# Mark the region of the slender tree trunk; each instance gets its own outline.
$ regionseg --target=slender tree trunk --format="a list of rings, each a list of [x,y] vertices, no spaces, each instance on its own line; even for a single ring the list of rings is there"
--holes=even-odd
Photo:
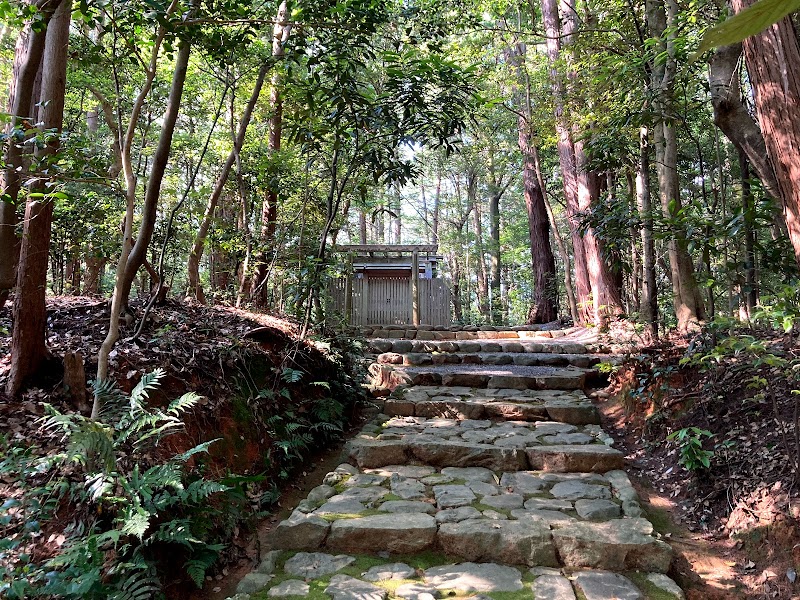
[[[145,260],[155,226],[161,190],[161,186],[170,154],[173,135],[179,112],[188,66],[191,48],[189,43],[181,42],[178,49],[170,92],[164,116],[158,145],[154,154],[144,200],[142,220],[136,242],[128,257],[121,286],[123,303],[127,304],[133,282],[139,269]]]
[[[433,202],[432,231],[432,243],[438,245],[439,241],[440,206],[441,194],[441,188],[442,178],[440,169],[437,173],[437,180],[435,193]]]
[[[638,231],[632,218],[631,223],[628,230],[630,239],[630,251],[631,269],[630,292],[627,297],[628,313],[640,313],[640,305],[642,282],[642,262],[640,259],[640,252],[637,240],[639,236]],[[636,199],[636,186],[634,175],[630,169],[626,169],[626,181],[631,214],[636,214],[637,210]]]
[[[750,183],[749,162],[746,153],[740,150],[738,154],[741,175],[742,195],[742,204],[745,246],[745,303],[748,319],[752,317],[758,301],[758,284],[756,268],[755,239],[755,227],[754,220],[755,214],[754,200]]]
[[[271,187],[267,191],[262,208],[260,237],[259,242],[261,247],[252,279],[251,297],[256,306],[265,307],[265,296],[258,294],[258,289],[266,293],[265,279],[267,275],[268,262],[265,249],[274,243],[277,220],[278,195],[276,190]],[[276,69],[273,74],[271,83],[270,104],[271,115],[269,120],[268,149],[269,153],[273,154],[279,151],[281,146],[283,115],[282,78],[280,69]],[[276,62],[280,60],[285,56],[284,46],[291,32],[287,2],[283,0],[279,6],[276,20],[273,30],[272,55]]]
[[[646,328],[646,332],[651,339],[655,339],[658,334],[658,311],[656,273],[656,262],[653,229],[653,210],[650,191],[650,160],[649,135],[647,127],[642,126],[640,130],[639,158],[636,175],[636,190],[637,202],[641,223],[643,287],[640,305],[641,316]]]
[[[681,201],[677,167],[677,135],[673,120],[670,115],[677,64],[675,44],[677,33],[677,5],[675,0],[646,0],[646,9],[648,24],[652,35],[657,39],[664,58],[653,62],[651,70],[655,96],[654,105],[657,121],[654,128],[654,140],[660,199],[663,212],[671,221],[670,229],[669,252],[674,308],[677,319],[679,332],[685,334],[696,329],[705,316],[702,297],[695,278],[693,265],[687,249],[686,231],[676,221],[681,209]]]
[[[500,201],[504,191],[501,187],[501,183],[498,179],[494,160],[495,156],[494,146],[490,144],[490,153],[488,167],[490,179],[489,202],[489,219],[490,237],[489,241],[490,269],[491,321],[494,325],[499,325],[502,321],[501,280],[501,256],[500,233]]]
[[[262,89],[266,75],[270,68],[270,63],[263,63],[259,71],[253,90],[240,120],[238,129],[230,152],[218,175],[211,193],[207,201],[205,211],[188,258],[187,267],[187,276],[188,284],[187,297],[192,297],[201,303],[205,303],[205,296],[200,282],[199,267],[204,250],[205,242],[213,220],[217,205],[227,182],[230,172],[243,145],[246,132]]]
[[[766,146],[766,152],[776,177],[779,195],[782,201],[790,239],[794,249],[796,261],[800,266],[800,122],[797,117],[800,106],[800,44],[791,18],[787,16],[758,34],[748,38],[743,43],[745,59],[751,84],[754,92],[756,113]],[[753,4],[755,0],[732,0],[731,4],[737,13]]]
[[[46,340],[46,294],[53,201],[45,195],[49,192],[45,186],[46,174],[42,174],[33,187],[33,191],[45,194],[44,199],[27,200],[26,207],[13,316],[14,321],[11,350],[11,364],[6,393],[13,396],[21,390],[26,380],[35,373],[47,355]],[[42,61],[44,66],[38,120],[45,129],[54,129],[61,133],[65,98],[67,55],[71,10],[71,0],[64,0],[56,7],[47,27],[45,46]],[[42,162],[55,155],[59,147],[59,136],[52,136],[42,149],[37,149],[37,159]]]
[[[363,245],[367,244],[367,225],[366,210],[359,210],[359,243]]]
[[[482,218],[479,202],[477,196],[478,192],[477,188],[478,178],[476,171],[471,171],[467,176],[467,190],[468,202],[472,209],[473,223],[475,238],[475,245],[476,259],[478,268],[476,274],[477,284],[476,288],[477,292],[478,310],[482,318],[488,323],[490,319],[488,276],[484,253]]]
[[[133,142],[137,132],[140,116],[156,75],[159,54],[166,32],[165,28],[161,25],[153,42],[145,79],[131,108],[131,116],[123,138],[121,122],[118,121],[121,139],[120,146],[120,154],[126,187],[126,214],[123,226],[121,250],[115,274],[115,285],[112,297],[108,331],[97,355],[97,381],[104,381],[108,380],[109,356],[119,336],[120,317],[127,298],[124,294],[123,282],[127,263],[131,248],[137,188],[137,176],[132,163]],[[91,418],[96,419],[102,407],[99,397],[95,395],[92,409]],[[167,17],[175,12],[178,0],[172,0],[166,12]],[[118,74],[115,70],[115,80],[118,81]],[[122,98],[117,98],[118,107]],[[119,107],[117,113],[119,119],[120,112]]]

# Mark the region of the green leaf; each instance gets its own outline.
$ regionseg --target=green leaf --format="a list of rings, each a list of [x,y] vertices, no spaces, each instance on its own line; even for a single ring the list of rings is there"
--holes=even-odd
[[[791,13],[800,10],[800,0],[760,0],[751,6],[706,32],[700,45],[692,60],[710,49],[737,43],[762,31]]]

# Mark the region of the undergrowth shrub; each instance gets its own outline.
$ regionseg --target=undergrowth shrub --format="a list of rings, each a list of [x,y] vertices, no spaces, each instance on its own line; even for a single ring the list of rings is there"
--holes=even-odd
[[[129,396],[107,381],[94,384],[103,406],[100,418],[95,420],[76,414],[64,414],[49,405],[41,426],[61,441],[59,452],[38,456],[35,448],[24,448],[4,441],[0,477],[14,479],[16,493],[0,508],[0,597],[18,599],[30,597],[135,600],[159,597],[161,588],[156,557],[167,552],[173,561],[179,561],[188,576],[200,587],[209,568],[217,561],[236,523],[248,507],[242,479],[234,476],[218,481],[204,477],[197,464],[214,440],[177,454],[163,452],[163,440],[183,429],[183,415],[197,404],[200,397],[193,393],[185,394],[163,409],[146,406],[148,394],[165,374],[160,369],[144,376]],[[32,541],[42,535],[43,525],[54,518],[65,504],[73,509],[73,520],[63,528],[64,542],[57,555],[37,561],[28,553]]]

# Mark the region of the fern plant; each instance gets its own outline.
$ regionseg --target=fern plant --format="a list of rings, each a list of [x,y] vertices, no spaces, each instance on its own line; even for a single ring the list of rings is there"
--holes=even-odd
[[[174,546],[185,559],[184,568],[194,582],[201,587],[207,570],[215,563],[225,546],[214,537],[213,500],[218,496],[237,492],[233,486],[190,473],[187,464],[194,456],[207,452],[213,441],[206,442],[179,454],[143,463],[143,456],[158,455],[154,451],[166,437],[182,430],[184,414],[196,405],[200,397],[190,392],[173,401],[164,409],[148,407],[148,394],[158,386],[165,372],[158,370],[144,376],[129,396],[109,382],[95,382],[94,389],[103,406],[98,421],[75,414],[63,414],[49,406],[43,427],[61,437],[65,448],[61,454],[48,458],[48,467],[69,466],[82,480],[70,486],[71,501],[91,508],[87,517],[72,527],[61,553],[24,574],[28,585],[15,587],[22,593],[15,593],[12,584],[4,590],[12,598],[30,596],[30,588],[47,597],[128,600],[142,600],[159,596],[160,586],[152,557],[155,547]]]

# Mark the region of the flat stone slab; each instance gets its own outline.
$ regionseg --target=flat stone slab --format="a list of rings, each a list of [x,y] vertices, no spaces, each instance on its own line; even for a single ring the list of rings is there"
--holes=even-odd
[[[652,526],[647,520],[639,518],[615,519],[598,523],[582,521],[573,521],[553,531],[553,540],[558,552],[560,559],[565,566],[580,568],[605,569],[613,571],[636,570],[665,573],[669,570],[672,554],[670,546],[652,535]]]
[[[578,390],[584,387],[587,373],[586,369],[539,366],[504,365],[444,364],[433,366],[414,366],[381,365],[396,374],[397,380],[405,380],[414,385],[440,384],[444,386],[464,386],[480,388],[498,388],[524,390]]]
[[[355,558],[345,555],[339,555],[335,556],[330,554],[316,552],[312,553],[299,552],[287,560],[284,566],[284,571],[289,574],[306,579],[317,579],[337,572],[355,562]]]
[[[447,554],[471,561],[494,561],[506,564],[535,566],[533,565],[558,566],[558,562],[552,542],[549,527],[544,523],[503,520],[478,519],[462,521],[457,523],[444,523],[440,525],[437,538],[439,547]]]
[[[599,412],[582,391],[574,390],[546,390],[501,388],[493,389],[483,389],[466,387],[416,386],[391,395],[384,403],[384,412],[393,416],[444,417],[475,420],[484,418],[529,421],[553,420],[577,425],[599,424]]]
[[[424,573],[424,581],[438,590],[456,590],[460,592],[510,592],[522,590],[523,586],[520,571],[516,568],[490,563],[465,563],[458,565],[444,566],[429,568]]]
[[[372,567],[364,574],[363,578],[368,581],[404,580],[413,578],[416,572],[415,569],[404,563],[392,563],[388,564]]]
[[[310,585],[300,580],[287,580],[271,588],[268,593],[268,597],[304,596],[308,596],[310,589]]]
[[[582,592],[586,600],[607,600],[611,598],[618,600],[643,600],[645,595],[629,580],[620,574],[605,572],[579,572],[574,575],[575,586]]]
[[[535,600],[576,600],[576,596],[569,579],[559,574],[544,574],[535,579],[532,587]]]
[[[649,598],[654,585],[665,598],[684,600],[683,592],[668,576],[654,572],[621,572],[541,566],[530,568],[528,577],[523,577],[523,569],[495,561],[448,562],[422,570],[414,567],[414,559],[401,563],[388,561],[377,565],[374,556],[368,557],[370,568],[358,568],[361,557],[349,557],[348,573],[334,572],[321,575],[322,571],[303,571],[308,577],[291,574],[285,567],[272,575],[251,572],[242,580],[238,595],[227,600],[242,600],[250,594],[273,598],[310,596],[312,588],[323,591],[333,600],[433,600],[448,596],[486,600],[497,593],[520,593],[522,597],[538,600],[575,600],[579,597],[587,600],[642,599]],[[292,554],[276,552],[275,564],[289,564],[293,571],[295,563],[315,560],[319,563],[341,560],[340,556],[319,557],[321,553],[309,553],[300,561],[291,562]]]
[[[432,546],[436,538],[437,526],[434,517],[421,513],[395,513],[397,514],[375,515],[352,519],[342,519],[333,522],[325,543],[328,548],[344,552],[359,553],[367,553],[384,551],[399,554],[419,552]]]
[[[370,583],[345,575],[336,575],[331,580],[325,591],[333,600],[385,600],[388,595],[387,590]]]
[[[413,462],[439,467],[485,467],[494,471],[517,471],[531,468],[539,470],[573,472],[589,471],[602,472],[621,468],[623,461],[622,453],[608,446],[609,437],[596,425],[579,426],[545,421],[513,421],[463,420],[452,418],[407,417],[391,417],[376,430],[360,434],[348,443],[345,450],[346,456],[361,468],[375,469],[385,463],[399,464]],[[350,488],[343,494],[330,498],[331,502],[343,496],[367,503],[374,501],[366,492],[350,496],[346,494],[362,488]],[[404,499],[416,499],[418,490],[411,490],[410,496],[393,484],[392,492]],[[392,476],[391,481],[399,483],[398,476]],[[368,479],[371,489],[379,489]]]

